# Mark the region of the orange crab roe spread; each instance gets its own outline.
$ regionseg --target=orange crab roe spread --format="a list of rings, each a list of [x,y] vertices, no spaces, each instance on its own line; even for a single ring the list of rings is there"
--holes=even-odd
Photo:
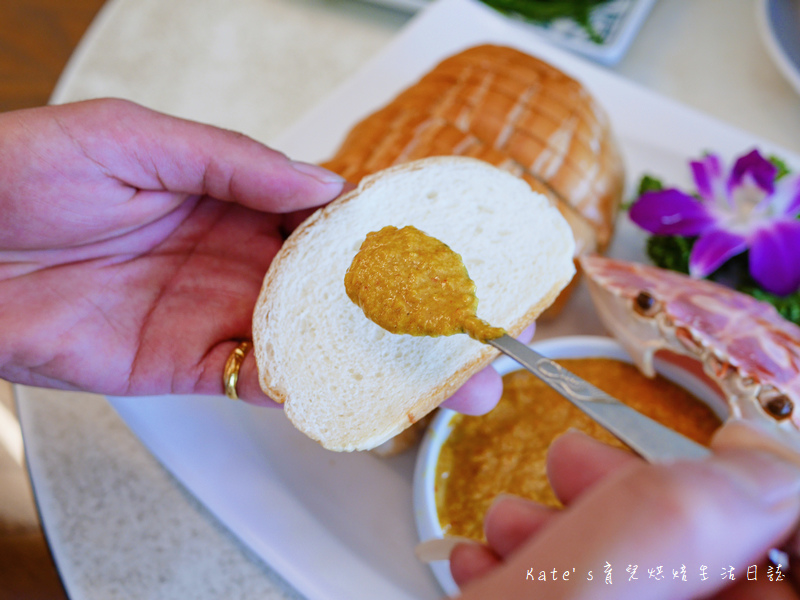
[[[465,333],[480,341],[497,338],[504,334],[504,330],[490,325],[476,316],[478,301],[474,285],[460,256],[444,243],[412,226],[401,228],[388,226],[368,234],[345,276],[345,286],[348,297],[363,310],[367,318],[392,333],[422,336],[443,336]]]
[[[498,406],[488,414],[479,417],[460,415],[453,416],[453,429],[442,448],[436,469],[435,495],[439,519],[445,534],[483,539],[483,516],[497,494],[507,493],[528,498],[550,506],[560,506],[546,478],[546,454],[551,441],[570,428],[575,428],[615,447],[627,448],[624,444],[538,379],[526,371],[516,371],[504,376],[504,393]],[[649,380],[632,365],[610,358],[558,359],[561,365],[642,413],[707,446],[713,433],[722,423],[712,410],[684,389],[660,376]]]

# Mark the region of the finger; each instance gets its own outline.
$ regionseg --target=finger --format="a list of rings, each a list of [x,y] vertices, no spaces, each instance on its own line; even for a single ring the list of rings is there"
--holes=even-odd
[[[501,396],[503,386],[501,376],[490,366],[474,374],[470,379],[449,398],[440,405],[467,415],[481,415],[487,413],[496,406]]]
[[[226,363],[240,342],[235,339],[218,344],[204,359],[204,367],[201,371],[201,375],[194,387],[193,393],[225,395],[225,389],[224,372]],[[236,390],[239,400],[255,405],[276,408],[283,406],[269,398],[262,390],[259,383],[255,354],[251,349],[246,354],[240,368],[236,386]]]
[[[782,440],[778,438],[775,431],[771,431],[761,424],[739,419],[730,419],[715,434],[711,443],[712,447],[718,451],[737,449],[759,450],[772,454],[797,465],[800,464],[800,457],[796,451]],[[781,549],[789,555],[792,565],[800,561],[800,529],[796,528],[782,546]],[[799,590],[800,588],[800,569],[792,569],[791,578]]]
[[[491,571],[501,564],[500,560],[487,546],[471,543],[462,543],[455,546],[450,556],[450,569],[452,577],[458,586],[462,587],[474,580],[485,576]]]
[[[546,596],[550,598],[687,598],[710,595],[727,583],[709,570],[732,565],[738,574],[746,572],[748,565],[757,563],[770,548],[780,543],[795,525],[800,515],[800,468],[763,452],[729,451],[703,461],[656,465],[633,463],[621,468],[594,486],[501,567],[468,587],[466,598],[486,598],[504,588],[504,597],[523,597],[530,592],[522,575],[532,565],[547,564],[575,568],[576,578],[548,585]],[[694,576],[685,580],[664,578],[656,585],[648,581],[647,569],[661,566],[668,573],[682,565],[691,569]],[[641,576],[629,586],[603,585],[604,567],[608,563],[618,584],[626,581],[626,566],[637,565]],[[698,572],[704,564],[712,576],[702,581]],[[585,575],[591,570],[595,574],[591,582]]]
[[[267,396],[260,387],[256,361],[254,353],[252,351],[247,354],[241,367],[236,388],[239,399],[251,404],[273,408],[282,408],[283,405],[276,402]]]
[[[496,406],[501,397],[503,388],[502,377],[490,366],[475,374],[450,397],[441,404],[442,407],[451,409],[464,414],[476,416],[488,413]],[[535,322],[521,333],[518,339],[524,343],[529,343],[535,333]]]
[[[290,234],[304,221],[320,207],[313,207],[289,213],[287,213],[284,217],[281,224],[282,233],[286,236]],[[356,186],[346,181],[340,195],[343,195],[356,188]]]
[[[787,443],[785,439],[778,437],[783,432],[777,428],[770,429],[763,423],[758,423],[739,418],[729,419],[729,420],[715,432],[711,442],[711,447],[717,450],[732,449],[748,449],[765,451],[780,457],[788,461],[800,465],[800,454],[795,450],[795,446]]]
[[[331,200],[341,193],[344,181],[341,177],[318,166],[289,160],[285,155],[239,133],[159,113],[127,101],[106,99],[89,101],[51,108],[62,111],[61,123],[69,135],[81,141],[83,151],[107,170],[109,175],[137,189],[150,190],[164,190],[188,194],[208,195],[221,200],[235,202],[257,210],[282,213],[320,205]],[[116,153],[110,153],[108,148],[116,148]]]
[[[524,328],[523,332],[516,338],[521,342],[525,344],[529,344],[532,340],[534,336],[536,328],[536,323],[534,322],[525,329]]]
[[[547,459],[547,468],[548,478],[556,495],[561,502],[567,505],[599,481],[620,468],[642,460],[631,453],[605,444],[580,431],[570,430],[554,440],[549,449]]]
[[[455,581],[462,587],[474,579],[481,577],[499,565],[501,560],[513,552],[558,514],[557,510],[534,503],[525,499],[507,495],[500,495],[486,513],[484,528],[488,546],[473,544],[459,544],[450,555],[450,569]]]
[[[506,558],[560,514],[558,509],[541,505],[523,498],[505,495],[497,498],[487,511],[484,522],[484,529],[488,545],[497,556]]]

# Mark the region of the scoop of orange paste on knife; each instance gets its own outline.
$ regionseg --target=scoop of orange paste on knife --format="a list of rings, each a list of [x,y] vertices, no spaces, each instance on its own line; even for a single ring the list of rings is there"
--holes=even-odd
[[[498,338],[506,332],[502,329],[494,327],[477,317],[478,299],[475,292],[476,286],[470,277],[460,255],[439,240],[424,233],[413,226],[398,227],[388,226],[376,232],[369,233],[346,273],[344,282],[348,297],[362,309],[367,318],[392,333],[422,336],[442,336],[466,333],[476,340],[483,341]]]

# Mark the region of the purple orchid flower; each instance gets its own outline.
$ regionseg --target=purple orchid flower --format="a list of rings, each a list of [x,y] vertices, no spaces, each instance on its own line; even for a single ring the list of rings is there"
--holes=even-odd
[[[800,174],[782,177],[776,183],[777,167],[755,150],[737,159],[730,172],[726,172],[720,157],[712,154],[690,164],[697,190],[697,198],[676,189],[646,192],[631,206],[630,217],[637,225],[656,235],[698,237],[690,254],[690,275],[700,278],[705,277],[735,256],[749,249],[749,268],[751,276],[764,290],[779,295],[788,295],[800,288],[800,218]]]

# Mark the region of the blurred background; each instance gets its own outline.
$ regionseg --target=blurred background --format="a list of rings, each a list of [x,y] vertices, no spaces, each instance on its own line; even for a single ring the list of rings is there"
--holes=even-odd
[[[1,0],[0,5],[0,112],[39,106],[46,104],[60,74],[81,37],[102,5],[104,0]],[[67,598],[54,567],[39,521],[25,465],[20,431],[15,409],[11,385],[0,379],[0,600],[58,600]]]

